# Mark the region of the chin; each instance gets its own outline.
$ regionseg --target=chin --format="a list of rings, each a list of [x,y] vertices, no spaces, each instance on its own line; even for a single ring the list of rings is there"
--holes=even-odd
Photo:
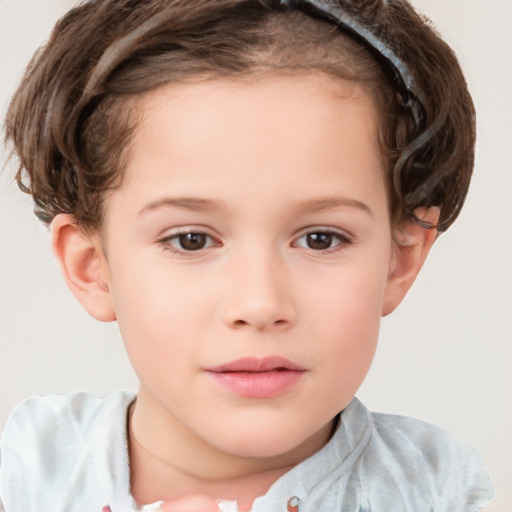
[[[311,432],[304,430],[298,431],[296,427],[286,428],[276,428],[276,422],[263,425],[252,425],[247,428],[232,428],[227,438],[223,436],[221,442],[217,437],[217,447],[226,453],[239,457],[250,458],[272,458],[291,454],[296,450],[302,452],[307,451],[307,457],[322,447],[327,439],[328,435],[320,435],[318,429]]]
[[[225,446],[225,452],[237,457],[256,459],[267,459],[278,458],[294,451],[294,449],[298,448],[298,445],[289,443],[283,443],[281,444],[264,442],[259,438],[255,438],[253,443],[253,439],[247,439],[240,445],[233,445]]]

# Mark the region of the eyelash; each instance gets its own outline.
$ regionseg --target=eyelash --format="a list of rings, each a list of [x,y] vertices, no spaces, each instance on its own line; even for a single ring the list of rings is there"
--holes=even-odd
[[[223,244],[212,236],[202,230],[184,229],[158,240],[158,242],[163,249],[172,253],[184,256],[196,256],[201,255],[204,251],[213,247],[219,247]],[[329,229],[313,228],[305,232],[299,237],[294,239],[292,243],[292,247],[300,247],[311,250],[316,253],[323,254],[330,254],[338,251],[353,243],[352,239],[348,234]],[[314,235],[328,236],[329,246],[334,240],[338,240],[336,244],[325,249],[318,249],[308,246],[308,240],[304,245],[300,245],[299,241]],[[205,237],[205,244],[197,249],[187,249],[183,247],[183,241],[180,242],[181,237],[188,236]],[[176,247],[171,244],[176,241],[181,244],[181,248]]]
[[[311,228],[294,241],[293,246],[299,246],[298,243],[301,239],[314,235],[319,235],[331,237],[331,244],[335,239],[339,242],[333,246],[323,249],[314,249],[311,247],[302,246],[303,248],[312,250],[316,253],[324,254],[328,254],[336,252],[352,244],[353,240],[348,234],[330,229],[320,228]]]
[[[171,253],[186,256],[196,256],[200,254],[205,250],[222,245],[221,242],[216,241],[214,237],[203,231],[190,229],[184,229],[177,232],[159,239],[158,242],[164,250],[171,252]],[[184,248],[173,247],[172,242],[177,240],[179,242],[181,237],[189,236],[192,235],[206,237],[205,245],[207,245],[194,250],[188,250]]]

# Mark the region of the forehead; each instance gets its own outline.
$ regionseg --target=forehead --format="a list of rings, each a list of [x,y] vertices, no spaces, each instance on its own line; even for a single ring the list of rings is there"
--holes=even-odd
[[[214,121],[221,125],[227,125],[228,121],[238,120],[239,114],[257,116],[275,112],[274,119],[269,116],[267,121],[276,121],[284,110],[295,117],[328,110],[334,115],[342,110],[348,112],[346,100],[373,119],[374,125],[378,123],[378,106],[371,93],[365,85],[356,81],[333,77],[317,71],[307,72],[292,71],[273,73],[262,71],[261,73],[253,72],[249,74],[223,78],[199,75],[183,82],[173,82],[141,96],[133,104],[138,115],[139,128],[143,130],[156,122],[162,122],[161,115],[164,111],[174,114],[168,120],[178,125],[183,119],[185,112],[192,123],[200,117],[206,121]]]
[[[232,80],[212,80],[182,84],[171,84],[149,94],[139,102],[139,122],[130,148],[123,188],[136,190],[138,196],[157,198],[164,191],[188,195],[225,195],[229,200],[246,192],[277,190],[284,197],[302,197],[306,188],[312,194],[325,195],[334,187],[344,188],[362,184],[385,195],[383,160],[378,138],[379,122],[376,106],[362,87],[352,82],[332,79],[320,74],[308,75],[288,75],[256,77]]]

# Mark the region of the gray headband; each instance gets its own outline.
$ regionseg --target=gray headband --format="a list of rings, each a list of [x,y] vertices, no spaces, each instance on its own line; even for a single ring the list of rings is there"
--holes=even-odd
[[[375,55],[392,78],[400,95],[403,108],[411,113],[418,131],[423,127],[425,116],[425,111],[422,92],[417,85],[408,67],[389,45],[367,27],[363,26],[352,14],[343,9],[342,4],[327,0],[280,0],[280,6],[299,10],[311,16],[334,24],[363,44]]]

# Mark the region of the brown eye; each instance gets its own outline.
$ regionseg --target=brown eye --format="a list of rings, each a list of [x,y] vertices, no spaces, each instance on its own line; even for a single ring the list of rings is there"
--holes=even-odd
[[[202,249],[206,246],[207,240],[207,236],[205,233],[201,233],[191,232],[192,233],[180,234],[178,237],[178,241],[181,249],[188,251],[194,251]]]
[[[306,237],[306,241],[308,248],[316,250],[324,250],[328,249],[332,246],[333,238],[333,234],[326,232],[319,232],[315,233],[309,233]]]
[[[164,249],[179,255],[192,255],[193,253],[197,253],[197,255],[202,255],[204,251],[214,247],[218,247],[222,246],[222,242],[207,233],[199,231],[184,231],[175,233],[158,240],[158,244]]]
[[[316,231],[311,231],[303,235],[294,241],[292,245],[298,247],[315,251],[319,251],[329,252],[341,249],[351,244],[351,238],[346,234],[335,231],[327,230],[323,231],[320,230]]]

